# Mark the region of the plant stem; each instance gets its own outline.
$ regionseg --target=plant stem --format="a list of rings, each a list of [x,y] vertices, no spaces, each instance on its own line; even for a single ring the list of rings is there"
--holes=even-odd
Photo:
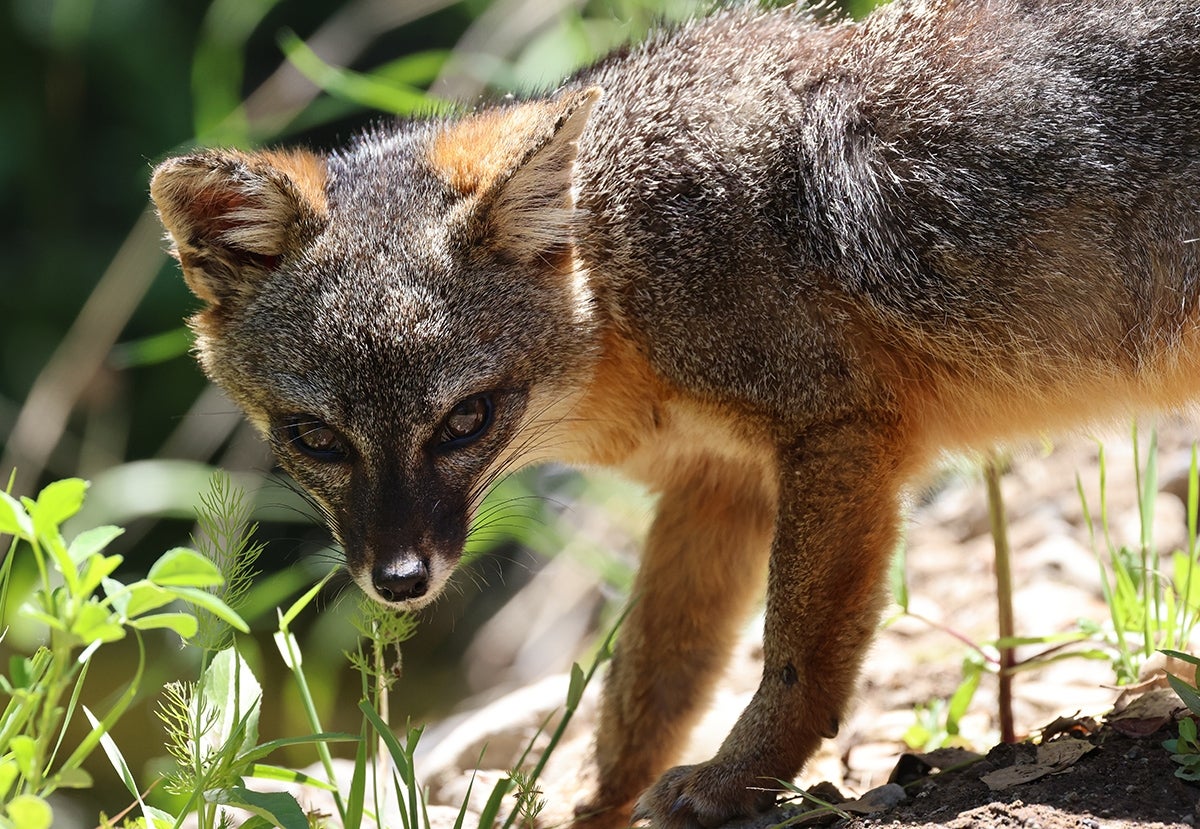
[[[281,626],[289,657],[289,667],[295,677],[304,710],[310,726],[315,733],[323,732],[320,721],[301,663],[301,657],[294,647],[295,640],[285,626]],[[336,781],[331,754],[327,744],[323,741],[317,743],[316,748],[323,767],[330,782]],[[339,791],[335,789],[332,794],[340,816],[345,816],[346,808]]]
[[[995,573],[998,608],[998,627],[1000,640],[1011,639],[1015,634],[1011,561],[1011,550],[1007,534],[1006,517],[1000,483],[1000,459],[994,450],[988,453],[984,466],[984,476],[987,488],[988,511],[995,552]],[[1012,710],[1012,697],[1013,667],[1015,663],[1014,647],[1007,646],[999,648],[1000,668],[998,675],[999,685],[998,693],[1001,736],[1002,742],[1011,743],[1016,741]]]

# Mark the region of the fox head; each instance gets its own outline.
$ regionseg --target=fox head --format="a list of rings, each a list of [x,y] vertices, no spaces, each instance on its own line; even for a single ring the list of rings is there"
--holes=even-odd
[[[416,122],[365,135],[345,151],[322,157],[308,152],[202,151],[163,162],[154,172],[150,190],[189,287],[206,306],[189,320],[205,372],[239,404],[272,446],[280,463],[315,500],[345,550],[347,569],[362,589],[377,600],[400,607],[418,608],[439,595],[463,551],[475,507],[491,481],[518,464],[547,457],[566,439],[568,415],[596,355],[600,326],[595,297],[575,256],[576,212],[571,182],[577,143],[600,90],[567,92],[554,100],[509,104],[452,121]]]

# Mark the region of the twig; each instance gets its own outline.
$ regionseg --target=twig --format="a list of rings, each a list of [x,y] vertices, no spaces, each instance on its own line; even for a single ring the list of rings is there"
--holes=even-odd
[[[1014,637],[1013,587],[1011,565],[1011,550],[1007,534],[1006,517],[1000,483],[1000,459],[993,450],[988,455],[984,465],[984,474],[987,490],[988,509],[995,552],[995,573],[998,608],[998,634],[1001,641]],[[998,699],[1001,740],[1006,743],[1016,742],[1012,708],[1012,696],[1013,668],[1015,661],[1014,647],[1005,646],[998,649],[1000,661]]]

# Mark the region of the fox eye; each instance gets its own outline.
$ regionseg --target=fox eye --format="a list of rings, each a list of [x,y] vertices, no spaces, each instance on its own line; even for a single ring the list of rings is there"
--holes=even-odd
[[[493,405],[491,397],[485,394],[479,394],[463,399],[452,409],[443,422],[440,434],[440,448],[454,448],[469,443],[482,435],[491,424],[493,413]]]
[[[304,454],[316,460],[330,462],[342,460],[347,454],[346,447],[340,436],[322,420],[311,416],[300,416],[288,423],[284,431],[288,443]]]

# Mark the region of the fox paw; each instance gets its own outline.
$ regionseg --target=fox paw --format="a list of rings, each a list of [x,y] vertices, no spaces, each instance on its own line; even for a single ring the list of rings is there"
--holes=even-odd
[[[655,829],[713,829],[737,818],[750,816],[768,808],[775,801],[775,792],[763,790],[771,781],[748,778],[740,770],[715,762],[669,769],[639,800],[633,812],[633,820],[647,819]]]

